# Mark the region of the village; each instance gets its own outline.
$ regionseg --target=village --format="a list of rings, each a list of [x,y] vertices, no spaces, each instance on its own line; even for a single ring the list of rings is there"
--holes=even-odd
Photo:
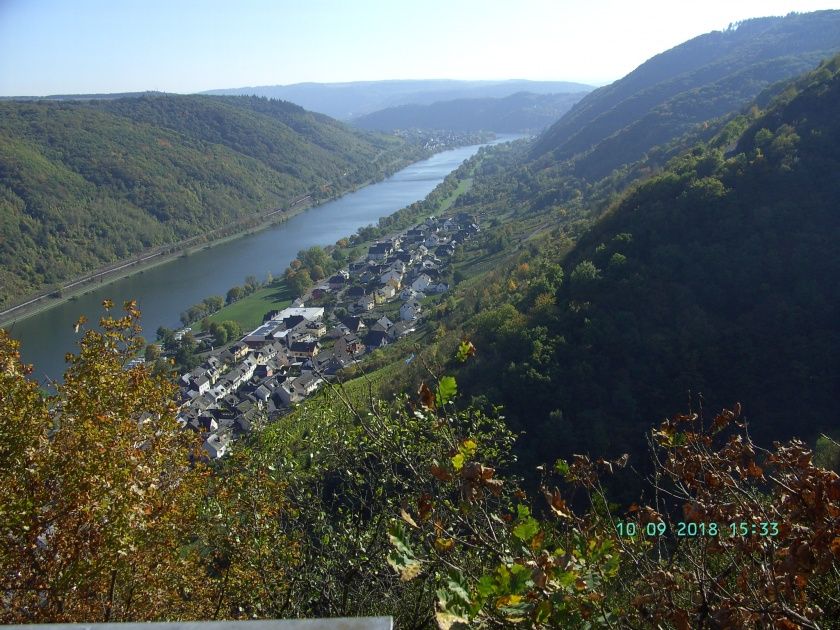
[[[232,344],[209,353],[201,365],[180,377],[178,420],[182,427],[201,434],[208,459],[221,458],[237,438],[249,434],[259,422],[274,421],[337,377],[341,370],[359,362],[365,355],[418,331],[424,320],[423,306],[429,297],[442,295],[451,289],[446,280],[451,274],[451,258],[457,247],[479,231],[475,216],[462,212],[449,217],[432,217],[399,235],[379,241],[369,247],[366,257],[350,264],[316,286],[305,296],[298,297],[288,308],[266,313],[260,326]]]

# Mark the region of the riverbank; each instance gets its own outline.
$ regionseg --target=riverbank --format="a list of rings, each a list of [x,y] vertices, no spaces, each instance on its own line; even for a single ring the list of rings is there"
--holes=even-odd
[[[13,324],[76,299],[81,296],[123,279],[140,274],[168,262],[265,230],[289,220],[305,211],[328,203],[392,176],[396,172],[444,151],[458,147],[438,146],[436,150],[393,162],[384,169],[380,178],[353,184],[334,196],[312,203],[312,194],[302,196],[291,202],[288,208],[273,208],[260,214],[244,218],[237,222],[204,235],[198,235],[177,243],[168,244],[129,260],[115,262],[73,279],[59,287],[39,292],[22,298],[20,303],[0,311],[0,327],[8,327]],[[213,238],[214,233],[224,234]],[[237,230],[237,223],[243,226]]]
[[[354,187],[333,198],[326,199],[317,204],[302,204],[295,208],[285,212],[281,209],[272,210],[267,215],[276,215],[269,219],[263,219],[256,224],[225,236],[202,242],[193,246],[188,246],[189,240],[166,246],[164,249],[173,251],[147,254],[136,260],[121,261],[116,268],[112,265],[104,266],[84,276],[76,278],[67,284],[49,293],[41,293],[34,297],[30,297],[22,304],[0,312],[0,327],[4,327],[73,300],[81,296],[123,279],[143,273],[160,265],[267,229],[284,222],[305,211],[341,197],[358,189]],[[232,228],[228,225],[225,230]]]
[[[295,296],[283,277],[277,279],[269,286],[265,286],[233,303],[226,305],[206,318],[211,322],[219,323],[228,320],[236,321],[244,331],[252,330],[262,323],[264,314],[271,310],[279,310],[289,305],[295,297],[300,297],[308,304],[310,300],[311,289],[303,296]],[[422,214],[426,216],[439,216],[450,209],[460,196],[470,191],[472,187],[474,174],[481,161],[472,165],[468,171],[458,178],[457,170],[449,175],[423,201],[433,200],[434,205],[423,209]],[[421,219],[419,214],[407,216],[393,231],[375,238],[355,240],[352,244],[347,246],[348,259],[363,258],[368,247],[378,240],[394,236],[401,233],[415,221]],[[441,194],[442,188],[454,177],[457,185],[446,194]],[[195,332],[203,330],[200,322],[189,324]],[[388,216],[393,218],[409,208],[402,208]],[[347,235],[348,242],[352,235]]]

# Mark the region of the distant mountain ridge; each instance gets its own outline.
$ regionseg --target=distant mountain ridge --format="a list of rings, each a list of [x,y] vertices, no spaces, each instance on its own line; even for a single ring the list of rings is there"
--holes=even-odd
[[[579,102],[540,138],[532,153],[533,158],[551,153],[556,161],[576,157],[578,175],[592,179],[603,177],[619,165],[639,159],[650,148],[683,134],[697,124],[732,111],[747,104],[769,85],[796,76],[813,68],[822,60],[840,51],[840,11],[828,11],[747,20],[727,30],[707,33],[653,57],[620,80],[592,92]]]
[[[533,132],[540,131],[554,122],[584,96],[585,92],[554,94],[537,94],[523,92],[501,98],[463,99],[436,102],[428,105],[407,104],[378,111],[350,120],[353,125],[362,129],[386,131],[409,128],[430,129],[445,129],[468,132],[484,130],[506,133]]]
[[[574,82],[513,80],[498,81],[420,80],[388,80],[384,81],[364,81],[341,83],[302,83],[286,85],[248,87],[210,90],[203,94],[222,95],[253,95],[290,101],[310,110],[320,112],[335,118],[346,120],[390,107],[408,104],[430,104],[435,102],[469,98],[505,97],[520,92],[543,94],[568,93],[592,90],[592,86]]]

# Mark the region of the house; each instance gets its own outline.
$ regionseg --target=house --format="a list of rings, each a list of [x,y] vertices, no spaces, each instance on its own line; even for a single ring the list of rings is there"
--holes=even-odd
[[[222,379],[216,383],[216,384],[209,392],[213,397],[215,402],[216,401],[225,397],[230,390],[231,384],[229,380],[225,379]]]
[[[391,244],[386,242],[381,242],[370,246],[367,257],[368,260],[381,262],[386,260],[389,255],[393,252],[393,248]]]
[[[202,395],[205,393],[209,392],[211,384],[207,376],[202,374],[201,376],[192,380],[189,385],[190,389],[196,391],[198,395]]]
[[[402,269],[398,269],[394,267],[397,271],[405,272],[406,266],[410,264],[413,259],[413,255],[410,251],[402,250],[402,249],[395,252],[393,256],[394,256],[395,260],[403,264]]]
[[[348,331],[354,333],[358,333],[362,330],[366,328],[364,321],[359,317],[347,317],[342,320],[342,324],[347,327]]]
[[[274,390],[272,397],[279,406],[288,406],[301,400],[301,396],[291,387],[291,382],[286,381]]]
[[[305,398],[314,393],[323,382],[323,379],[312,372],[310,372],[300,376],[292,382],[292,388],[298,395]]]
[[[293,358],[300,359],[310,358],[316,356],[320,350],[320,345],[318,341],[294,341],[289,348],[290,354]]]
[[[254,375],[261,379],[269,378],[274,375],[274,366],[267,363],[264,363],[257,366],[255,370]]]
[[[395,340],[399,339],[415,331],[415,321],[401,321],[394,324],[389,331],[391,338]]]
[[[442,282],[431,286],[426,291],[433,294],[441,294],[447,292],[449,288],[448,284]]]
[[[411,288],[415,291],[421,292],[426,290],[426,289],[431,283],[431,279],[426,273],[422,273],[411,283]]]
[[[403,303],[400,309],[400,318],[404,321],[416,320],[420,313],[421,309],[420,303],[414,300]]]
[[[218,424],[215,417],[210,413],[204,412],[197,416],[196,423],[200,429],[206,432],[215,432],[218,428]]]
[[[382,327],[386,331],[391,328],[394,324],[388,317],[383,315],[379,320],[377,320],[376,324]]]
[[[242,373],[242,378],[241,383],[251,379],[254,374],[255,370],[257,366],[256,357],[250,356],[244,360],[240,366],[240,369]]]
[[[349,264],[349,277],[353,278],[357,277],[366,271],[368,266],[367,261],[358,261]]]
[[[204,447],[207,452],[210,459],[217,459],[222,457],[227,450],[231,439],[229,434],[217,434],[215,433],[210,435],[204,443]]]
[[[328,331],[326,337],[330,339],[336,340],[350,332],[349,328],[343,324],[340,323],[329,330]]]
[[[337,354],[345,354],[354,357],[365,352],[365,345],[357,335],[350,333],[337,340],[335,344],[335,350]]]
[[[271,318],[280,321],[282,321],[290,317],[299,316],[311,321],[315,321],[323,319],[324,313],[324,307],[302,307],[288,307],[274,314]]]
[[[334,291],[338,291],[344,288],[348,282],[348,278],[341,274],[335,274],[329,278],[328,283],[330,289]]]
[[[273,388],[269,388],[265,383],[259,386],[254,392],[254,397],[258,400],[264,403],[270,399],[273,392]]]
[[[244,342],[240,341],[230,347],[230,351],[234,361],[238,361],[246,356],[250,351],[250,347]]]
[[[386,272],[380,276],[379,280],[381,284],[385,285],[389,285],[398,290],[401,286],[403,273],[394,269],[391,269]]]
[[[308,333],[317,339],[325,335],[327,331],[326,324],[322,321],[314,321],[306,323],[305,328]]]
[[[282,327],[281,321],[273,320],[269,320],[258,327],[246,335],[242,341],[251,348],[257,348],[261,346],[271,339],[273,333]]]
[[[422,295],[416,291],[409,286],[404,289],[399,296],[402,301],[417,300],[422,299],[418,296]]]
[[[380,304],[385,302],[394,297],[396,293],[396,289],[392,285],[388,285],[376,290],[374,293],[374,300],[376,304]]]
[[[365,296],[351,306],[351,309],[355,312],[364,312],[373,310],[375,302],[374,298],[370,296]]]
[[[300,297],[298,297],[292,302],[291,307],[294,308],[303,308],[305,305],[303,299]]]
[[[371,330],[365,337],[365,344],[368,350],[372,352],[375,349],[383,347],[389,343],[389,337],[387,333],[381,330]]]

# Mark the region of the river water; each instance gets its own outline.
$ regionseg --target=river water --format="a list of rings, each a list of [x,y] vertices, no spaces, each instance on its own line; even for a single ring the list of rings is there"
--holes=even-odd
[[[101,301],[109,297],[118,308],[127,300],[136,299],[143,314],[142,322],[146,339],[153,339],[158,326],[180,327],[179,315],[190,306],[211,295],[225,294],[230,287],[242,284],[246,276],[253,275],[262,280],[268,271],[277,276],[284,270],[299,251],[314,245],[328,245],[416,201],[421,200],[466,159],[476,154],[481,144],[442,152],[426,160],[410,165],[387,179],[306,211],[276,226],[199,251],[103,286],[72,300],[7,326],[12,336],[21,341],[22,361],[34,364],[34,377],[41,381],[47,379],[60,380],[64,369],[64,354],[77,350],[78,337],[72,326],[82,313],[95,322],[102,313]],[[492,144],[511,140],[521,136],[500,135]]]

